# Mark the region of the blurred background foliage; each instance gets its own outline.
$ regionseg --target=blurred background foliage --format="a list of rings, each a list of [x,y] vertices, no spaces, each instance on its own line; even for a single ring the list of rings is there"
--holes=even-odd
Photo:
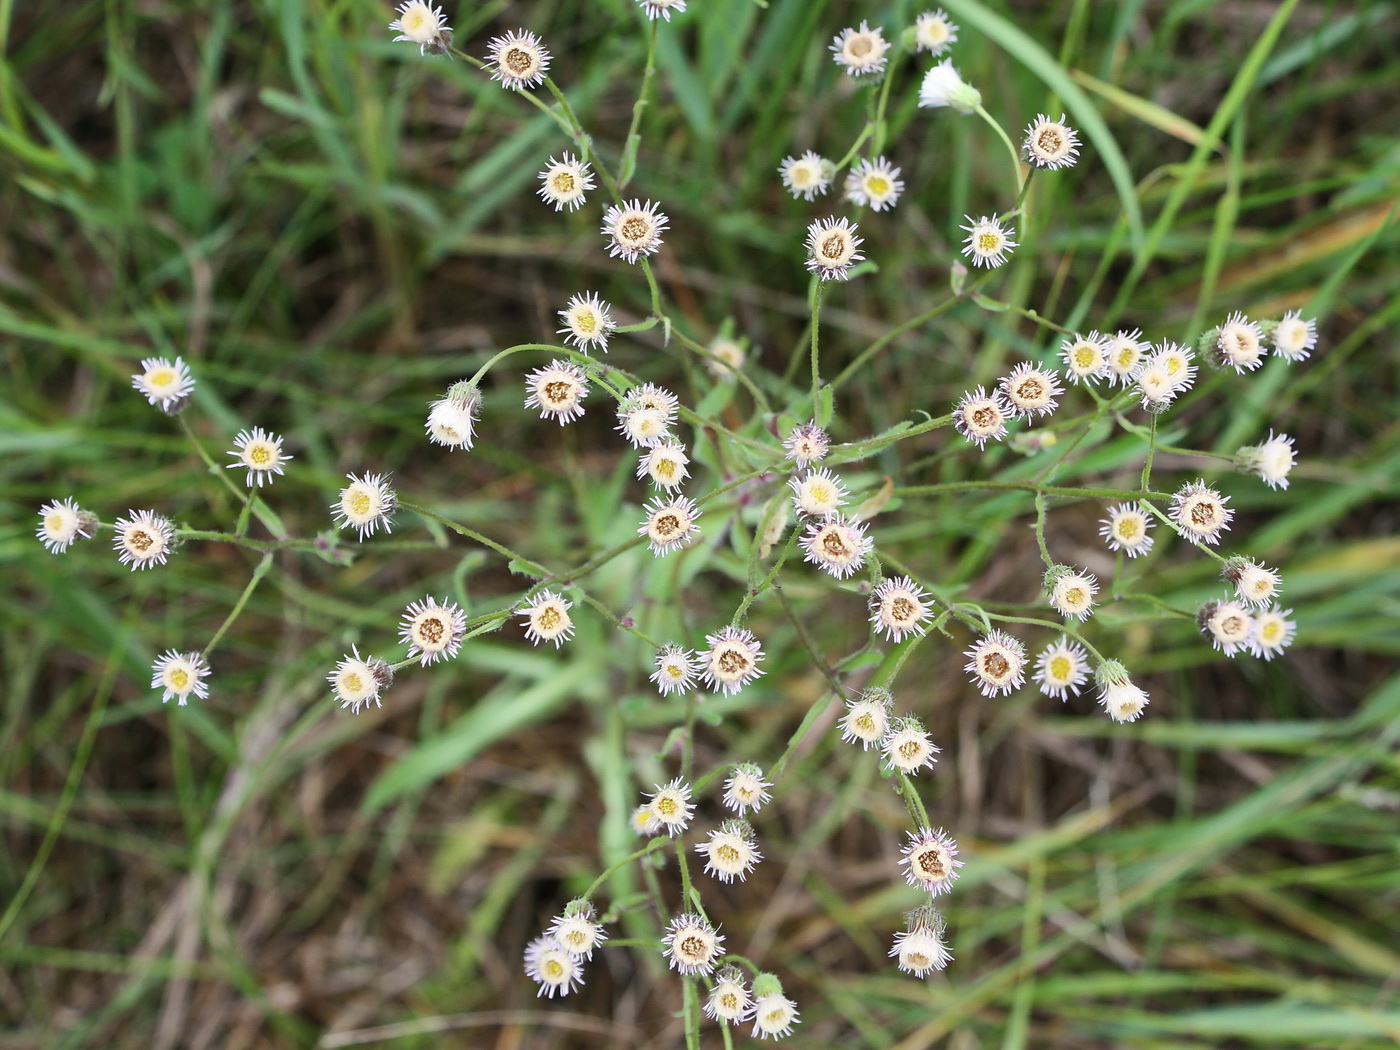
[[[295,536],[319,532],[346,471],[393,471],[400,492],[558,569],[630,536],[644,496],[597,392],[583,421],[562,431],[520,410],[522,355],[490,375],[477,448],[450,454],[423,439],[426,404],[504,345],[550,339],[569,294],[596,289],[628,323],[649,309],[639,274],[603,253],[598,202],[559,216],[532,196],[543,161],[568,147],[553,122],[470,67],[388,41],[389,7],[364,0],[36,0],[1,3],[0,476],[3,670],[0,1047],[646,1047],[678,1044],[679,984],[646,949],[604,950],[577,997],[537,1003],[519,953],[548,917],[632,843],[626,820],[640,788],[665,778],[683,703],[654,696],[645,649],[580,608],[578,637],[558,653],[529,649],[515,626],[470,642],[450,665],[403,672],[381,709],[353,718],[333,707],[323,676],[350,645],[387,652],[402,607],[430,592],[479,611],[506,606],[526,585],[496,556],[401,516],[394,535],[423,549],[361,552],[350,565],[281,554],[216,654],[209,701],[174,711],[146,686],[158,651],[203,646],[237,600],[259,559],[231,546],[192,542],[160,572],[127,573],[99,540],[54,558],[33,537],[38,505],[70,494],[107,520],[149,506],[198,528],[228,528],[238,511],[178,428],[128,388],[141,357],[184,355],[200,383],[185,420],[211,453],[253,424],[285,433],[295,461],[265,497]],[[898,974],[884,953],[915,893],[893,864],[908,818],[869,757],[838,744],[828,709],[789,766],[758,826],[767,860],[745,885],[706,887],[733,946],[780,973],[804,1013],[793,1047],[1381,1047],[1400,1041],[1396,950],[1400,563],[1396,526],[1400,12],[1387,0],[1287,3],[1215,0],[943,3],[963,29],[954,58],[1013,136],[1039,112],[1093,105],[1124,159],[1118,184],[1093,144],[1075,169],[1035,178],[1027,244],[986,289],[1077,328],[1142,327],[1150,338],[1190,339],[1230,311],[1318,316],[1321,347],[1306,364],[1215,380],[1163,422],[1172,443],[1227,453],[1276,429],[1296,436],[1301,460],[1287,492],[1184,455],[1158,458],[1159,487],[1215,476],[1240,514],[1226,546],[1281,567],[1301,635],[1281,661],[1219,660],[1189,624],[1134,598],[1108,605],[1089,630],[1153,695],[1146,718],[1131,727],[1106,722],[1091,700],[980,699],[961,673],[961,634],[924,643],[895,690],[945,749],[923,795],[970,860],[947,908],[956,963],[928,984]],[[863,126],[867,98],[829,60],[830,37],[865,18],[894,34],[921,6],[798,0],[693,0],[663,31],[633,192],[660,201],[673,222],[656,270],[675,322],[703,343],[724,329],[750,340],[750,375],[778,409],[802,410],[805,224],[844,206],[788,199],[774,173],[785,154],[842,155]],[[823,315],[824,372],[838,380],[834,437],[849,441],[930,412],[1059,341],[1025,320],[966,301],[843,374],[864,347],[944,295],[964,216],[1008,208],[1004,148],[979,120],[915,109],[920,57],[898,66],[885,145],[909,186],[895,211],[860,218],[873,270],[831,291]],[[821,669],[866,643],[863,600],[796,564],[782,580],[814,651],[771,598],[753,608],[769,674],[737,698],[706,701],[696,766],[775,756],[827,687]],[[493,2],[447,9],[460,48],[482,56],[490,35],[523,25],[544,37],[560,83],[607,158],[619,156],[644,62],[646,34],[632,0]],[[879,544],[941,586],[986,604],[1034,602],[1039,570],[1028,493],[897,497],[875,525]],[[696,556],[656,563],[636,549],[589,577],[589,594],[667,636],[695,641],[726,623],[741,593],[755,497]],[[855,489],[1031,474],[1037,465],[1004,446],[977,457],[944,430],[890,448],[842,473]],[[655,331],[614,340],[610,359],[751,435],[764,432],[746,392],[716,383]],[[1213,564],[1164,537],[1129,589],[1187,609],[1219,591]],[[1094,431],[1062,483],[1134,483],[1143,444],[1122,428]],[[1111,573],[1095,531],[1099,504],[1066,500],[1050,510],[1049,545],[1063,560]]]

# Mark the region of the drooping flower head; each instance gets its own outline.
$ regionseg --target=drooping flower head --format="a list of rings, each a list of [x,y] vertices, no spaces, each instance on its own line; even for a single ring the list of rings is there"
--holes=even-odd
[[[906,915],[906,929],[896,935],[889,956],[897,959],[900,970],[923,979],[934,971],[945,969],[952,960],[952,954],[945,944],[945,924],[932,905],[924,905]]]
[[[652,20],[661,18],[669,22],[672,11],[678,13],[685,11],[687,0],[637,0],[644,10],[648,18]]]
[[[965,82],[958,73],[950,60],[946,59],[926,72],[921,82],[918,105],[923,108],[949,107],[962,114],[973,114],[981,104],[981,93]]]
[[[445,397],[431,403],[425,427],[431,442],[450,448],[470,449],[474,442],[476,424],[481,402],[481,395],[474,383],[465,380],[450,387]]]
[[[1289,485],[1288,477],[1295,463],[1294,439],[1286,434],[1276,434],[1271,430],[1266,440],[1259,445],[1242,447],[1236,452],[1235,461],[1241,469],[1255,474],[1273,489],[1287,489]]]
[[[385,661],[377,658],[361,658],[356,647],[352,647],[352,653],[343,657],[327,677],[337,701],[344,707],[355,713],[372,702],[378,707],[382,707],[381,693],[393,682],[393,671]]]
[[[1317,342],[1316,322],[1311,319],[1303,319],[1299,311],[1290,311],[1275,325],[1273,333],[1273,347],[1276,354],[1289,362],[1293,362],[1307,358],[1315,347]]]
[[[1099,690],[1099,702],[1113,719],[1120,722],[1136,720],[1150,701],[1146,692],[1132,682],[1124,665],[1116,660],[1104,660],[1095,671],[1096,684]]]
[[[754,1025],[751,1036],[761,1039],[772,1038],[776,1040],[788,1036],[794,1025],[800,1023],[796,1003],[785,997],[781,983],[775,975],[770,973],[760,973],[755,978],[753,985],[754,1002],[752,1016]]]
[[[1218,328],[1213,347],[1216,362],[1223,367],[1232,367],[1238,374],[1259,368],[1267,352],[1260,327],[1239,312],[1235,312]]]
[[[393,38],[394,42],[406,41],[420,44],[420,54],[444,54],[451,48],[452,30],[447,24],[441,8],[418,0],[405,0],[396,9],[398,16],[387,28],[399,34]]]
[[[1278,596],[1281,586],[1279,573],[1252,559],[1237,556],[1227,559],[1221,574],[1223,579],[1232,584],[1240,600],[1255,606],[1266,606]]]
[[[674,439],[666,439],[647,450],[639,459],[636,474],[637,478],[647,477],[661,489],[673,490],[682,484],[688,476],[688,466],[690,459],[684,447]]]
[[[39,511],[40,524],[35,534],[51,553],[63,553],[77,538],[90,538],[95,535],[99,523],[96,515],[83,509],[70,497],[61,501],[55,500],[41,507]]]

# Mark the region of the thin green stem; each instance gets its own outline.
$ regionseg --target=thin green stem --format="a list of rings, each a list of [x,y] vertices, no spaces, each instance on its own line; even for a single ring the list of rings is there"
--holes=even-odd
[[[1005,145],[1012,161],[1016,190],[1012,197],[1018,201],[1022,201],[1022,191],[1025,180],[1019,151],[1000,124],[980,103],[975,111],[980,116],[991,126]]]
[[[268,551],[259,561],[238,600],[221,625],[203,649],[203,655],[206,659],[213,651],[224,635],[244,609],[253,592],[270,569],[274,554]]]
[[[654,852],[669,844],[669,839],[663,837],[650,840],[645,847],[632,853],[613,864],[598,876],[581,895],[583,899],[591,900],[594,895],[611,876],[621,869]]]
[[[435,521],[493,550],[531,572],[538,577],[546,577],[550,574],[544,567],[490,538],[429,509],[413,503],[401,500],[398,505],[403,509],[408,510]]]

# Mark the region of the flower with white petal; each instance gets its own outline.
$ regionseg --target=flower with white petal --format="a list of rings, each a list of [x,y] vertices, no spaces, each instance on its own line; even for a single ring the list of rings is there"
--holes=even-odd
[[[185,706],[191,694],[202,701],[208,694],[208,685],[202,680],[211,673],[207,660],[201,652],[182,653],[172,649],[161,655],[152,666],[151,688],[163,690],[162,704],[175,697],[179,706]]]
[[[63,553],[77,538],[90,538],[95,535],[99,523],[96,515],[83,509],[70,497],[61,501],[55,500],[41,507],[39,511],[40,524],[35,534],[51,553]]]

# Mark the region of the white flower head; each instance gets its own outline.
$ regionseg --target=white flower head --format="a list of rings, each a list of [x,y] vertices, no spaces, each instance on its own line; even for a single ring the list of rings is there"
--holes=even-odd
[[[1027,126],[1022,148],[1022,157],[1028,164],[1041,169],[1055,170],[1071,166],[1077,162],[1079,141],[1077,132],[1066,124],[1064,114],[1057,121],[1044,114],[1039,114],[1036,119]]]
[[[742,1023],[749,1017],[754,1002],[740,972],[736,967],[726,966],[717,973],[715,984],[704,1006],[704,1014],[711,1019],[730,1024]]]
[[[271,482],[273,476],[283,476],[282,465],[293,458],[282,451],[283,438],[259,428],[254,428],[250,431],[242,430],[235,436],[233,449],[227,453],[237,461],[225,469],[247,469],[246,484],[249,488]]]
[[[667,499],[657,497],[646,508],[647,516],[637,531],[648,538],[650,548],[655,555],[662,556],[686,546],[698,532],[697,519],[699,511],[695,502],[686,496]]]
[[[683,446],[677,441],[667,439],[648,449],[640,458],[636,472],[637,479],[648,476],[654,485],[666,490],[672,490],[681,485],[688,476],[689,457]]]
[[[1150,551],[1155,541],[1150,533],[1153,523],[1150,517],[1136,505],[1121,504],[1110,508],[1108,517],[1100,522],[1100,535],[1113,551],[1123,550],[1131,559]]]
[[[906,916],[906,929],[896,935],[889,956],[897,959],[900,970],[923,979],[936,970],[944,970],[952,960],[952,955],[944,940],[944,924],[931,906],[925,905]]]
[[[842,67],[848,76],[857,77],[881,73],[885,68],[887,53],[891,45],[885,40],[881,27],[871,28],[866,21],[862,21],[859,28],[844,28],[833,40],[830,46],[835,63]]]
[[[162,358],[142,359],[140,371],[132,376],[132,386],[146,397],[149,403],[167,414],[177,414],[186,404],[195,387],[195,382],[185,362],[178,355],[173,361]]]
[[[830,441],[826,431],[813,421],[795,426],[784,443],[788,458],[792,459],[799,469],[804,469],[826,457],[830,447]]]
[[[581,962],[552,936],[544,936],[531,941],[524,952],[524,970],[527,976],[540,986],[536,996],[545,995],[552,998],[557,994],[562,997],[569,994],[584,983]]]
[[[554,917],[546,931],[546,936],[554,938],[562,948],[576,959],[591,959],[594,948],[605,942],[609,938],[596,918],[596,913],[588,901],[576,901],[570,903],[563,914]]]
[[[819,468],[789,479],[788,485],[793,493],[793,506],[799,514],[809,517],[823,519],[833,514],[846,503],[846,491],[838,478],[825,468]]]
[[[536,369],[524,377],[527,393],[524,403],[524,408],[538,408],[541,418],[554,418],[561,426],[582,417],[585,411],[582,404],[588,393],[587,376],[581,368],[566,360],[554,360],[544,367]]]
[[[958,26],[951,21],[943,8],[934,11],[921,13],[915,20],[915,38],[917,50],[929,52],[933,57],[942,54],[958,39]]]
[[[1107,337],[1107,354],[1109,377],[1114,384],[1126,386],[1133,381],[1149,349],[1149,344],[1143,340],[1141,329],[1117,330],[1114,335]]]
[[[397,508],[397,496],[389,484],[390,475],[366,473],[362,478],[352,474],[347,475],[350,484],[341,490],[337,502],[333,507],[335,522],[338,528],[354,527],[362,541],[382,528],[385,533],[392,532],[392,516]]]
[[[987,440],[999,440],[1007,434],[1006,422],[1013,416],[1013,410],[1001,393],[996,391],[988,395],[984,387],[980,386],[965,394],[954,409],[954,421],[959,432],[968,440],[985,449]]]
[[[829,187],[830,177],[827,166],[828,162],[814,151],[808,150],[799,157],[788,156],[784,158],[778,169],[784,187],[793,197],[811,201],[817,196],[825,193]]]
[[[1091,615],[1094,599],[1098,590],[1096,577],[1092,573],[1074,571],[1067,566],[1057,565],[1047,572],[1045,581],[1050,604],[1055,610],[1068,619],[1086,620]]]
[[[1002,631],[994,630],[977,640],[964,654],[970,659],[965,669],[984,696],[991,697],[1008,694],[1023,685],[1026,665],[1026,651],[1023,643]]]
[[[789,1036],[794,1025],[800,1023],[796,1003],[786,997],[780,992],[755,997],[752,1015],[754,1026],[751,1036],[761,1039],[771,1038],[775,1040]]]
[[[716,381],[722,382],[735,376],[744,366],[747,359],[747,352],[742,342],[723,336],[717,336],[706,348],[707,353],[703,359],[704,365]]]
[[[881,688],[872,688],[846,700],[847,712],[841,720],[842,740],[851,743],[860,743],[864,751],[882,742],[889,732],[891,710],[893,699],[888,690]]]
[[[453,32],[447,24],[441,8],[418,0],[406,0],[396,8],[398,17],[387,27],[400,35],[393,37],[394,42],[406,41],[420,44],[420,54],[432,53],[441,55],[449,50]]]
[[[1214,344],[1216,359],[1220,365],[1234,368],[1238,374],[1259,368],[1267,352],[1259,325],[1249,320],[1240,312],[1235,312],[1219,327]]]
[[[674,423],[677,415],[679,402],[677,395],[667,389],[652,383],[646,383],[632,389],[626,394],[629,403],[645,408],[653,409],[661,413],[668,426]]]
[[[1141,399],[1141,408],[1155,414],[1164,412],[1175,399],[1180,391],[1180,386],[1176,378],[1165,363],[1153,355],[1144,361],[1134,375],[1134,381]]]
[[[773,785],[766,780],[760,767],[751,763],[744,763],[736,767],[726,781],[722,800],[725,807],[742,816],[750,810],[757,811],[772,799],[769,790]]]
[[[525,618],[526,638],[536,645],[545,642],[553,642],[557,648],[572,637],[575,627],[568,611],[573,605],[554,591],[546,589],[538,593],[528,605],[517,613]]]
[[[99,523],[96,515],[79,507],[71,497],[61,501],[55,500],[41,507],[39,511],[40,524],[35,534],[51,553],[63,553],[77,538],[90,538],[95,535]]]
[[[656,202],[648,201],[644,206],[639,198],[622,204],[610,206],[603,217],[602,233],[610,239],[609,256],[622,257],[626,262],[636,264],[638,257],[654,255],[663,244],[662,235],[668,228],[669,219]]]
[[[1225,505],[1230,498],[1205,485],[1204,480],[1199,479],[1184,486],[1174,494],[1171,515],[1184,538],[1193,543],[1215,545],[1219,543],[1221,533],[1227,529],[1235,513]]]
[[[924,768],[932,768],[941,749],[934,745],[930,736],[919,719],[910,716],[892,721],[880,744],[884,757],[886,768],[909,775],[915,775]]]
[[[974,220],[969,216],[964,216],[966,222],[960,228],[968,234],[962,252],[975,266],[993,268],[1003,265],[1007,257],[1019,244],[1012,239],[1017,230],[993,217],[984,215]]]
[[[619,405],[617,430],[636,448],[652,448],[671,437],[670,423],[664,411],[656,407],[628,398]]]
[[[963,80],[950,60],[946,59],[926,72],[921,82],[918,105],[925,108],[949,107],[962,114],[972,114],[981,104],[981,93]]]
[[[1066,700],[1069,694],[1078,695],[1089,676],[1089,665],[1087,653],[1082,646],[1063,637],[1049,646],[1038,655],[1033,680],[1039,684],[1040,691],[1046,696]]]
[[[352,653],[343,657],[327,677],[336,699],[341,705],[355,713],[372,702],[378,707],[382,707],[381,694],[392,683],[393,671],[385,661],[377,658],[361,658],[356,647],[352,647]]]
[[[1276,605],[1256,613],[1253,618],[1253,631],[1250,642],[1251,650],[1253,654],[1266,660],[1271,660],[1291,644],[1296,630],[1296,623],[1290,619],[1293,610],[1281,610]]]
[[[873,591],[870,601],[870,621],[877,634],[885,635],[894,643],[901,642],[907,634],[920,638],[927,630],[927,621],[932,617],[933,609],[928,601],[929,595],[909,576],[884,579]]]
[[[687,0],[637,0],[650,20],[661,18],[669,22],[672,11],[678,13],[685,11]]]
[[[717,932],[716,928],[701,915],[693,913],[684,913],[673,918],[668,926],[662,945],[670,967],[682,975],[709,974],[714,970],[717,961],[724,953],[722,945],[725,938]]]
[[[474,443],[475,429],[482,397],[474,383],[464,380],[450,388],[445,397],[430,403],[425,428],[431,442],[449,448],[470,449]]]
[[[803,559],[814,564],[837,579],[845,579],[860,569],[873,546],[873,540],[867,535],[863,523],[839,514],[834,514],[824,520],[812,523],[800,539],[805,554]]]
[[[1194,384],[1197,372],[1193,351],[1188,348],[1169,341],[1165,341],[1157,345],[1144,365],[1159,364],[1165,368],[1175,384],[1178,394],[1185,392]]]
[[[669,643],[662,646],[657,652],[655,660],[655,669],[649,677],[663,696],[677,691],[686,692],[694,686],[698,675],[694,653],[675,643]]]
[[[715,875],[721,882],[730,883],[736,879],[742,882],[763,857],[757,848],[754,831],[747,821],[740,819],[729,819],[710,832],[708,841],[695,845],[696,852],[706,858],[705,873]]]
[[[1023,361],[1007,376],[1000,381],[1000,389],[1014,416],[1030,420],[1034,416],[1045,416],[1054,412],[1058,405],[1058,398],[1063,392],[1057,371]]]
[[[539,86],[545,80],[551,57],[539,38],[533,32],[518,29],[493,39],[489,42],[486,66],[491,69],[492,80],[498,80],[505,89],[522,91],[527,87]]]
[[[1270,603],[1278,596],[1281,588],[1281,579],[1279,573],[1251,559],[1237,556],[1227,559],[1222,571],[1222,578],[1233,585],[1239,599],[1252,605],[1261,607]]]
[[[1201,605],[1197,612],[1197,624],[1202,633],[1211,638],[1213,646],[1227,656],[1233,656],[1249,647],[1253,634],[1253,619],[1245,606],[1237,602],[1212,600]]]
[[[732,695],[763,673],[758,666],[764,656],[761,644],[751,631],[731,625],[716,633],[705,636],[710,648],[698,654],[705,681],[710,687]]]
[[[1096,330],[1085,336],[1078,335],[1061,343],[1061,352],[1069,378],[1075,383],[1097,381],[1111,375],[1109,349],[1109,340]]]
[[[928,891],[934,896],[950,891],[959,874],[957,870],[964,863],[956,859],[959,851],[955,840],[942,829],[924,827],[908,834],[910,841],[902,848],[900,866],[905,868],[905,877],[908,884]]]
[[[202,680],[210,674],[210,668],[204,654],[197,652],[182,653],[172,649],[163,654],[152,664],[152,675],[151,688],[163,690],[162,704],[174,698],[178,700],[178,706],[185,706],[191,693],[200,701],[208,696],[208,685]]]
[[[1316,346],[1317,340],[1316,321],[1311,319],[1303,319],[1299,311],[1290,311],[1275,325],[1273,333],[1273,347],[1276,354],[1291,363],[1307,358]]]
[[[565,336],[565,343],[574,345],[586,353],[594,347],[606,352],[609,337],[616,325],[610,313],[610,305],[595,294],[571,296],[565,310],[559,311],[559,317],[565,326],[556,332]]]
[[[1295,463],[1294,439],[1286,434],[1276,434],[1271,430],[1266,440],[1257,446],[1241,447],[1236,454],[1235,461],[1242,469],[1255,474],[1273,489],[1287,489],[1289,485],[1288,477]]]
[[[420,657],[420,666],[426,667],[440,659],[450,659],[458,654],[466,624],[465,614],[458,605],[446,601],[440,602],[430,596],[410,604],[405,611],[400,627],[402,641],[409,645],[408,658]]]
[[[119,561],[135,571],[165,564],[176,545],[175,527],[170,520],[149,510],[131,511],[128,516],[118,519],[115,524],[114,548],[119,554]]]
[[[865,257],[858,250],[864,239],[857,235],[858,225],[845,218],[838,219],[833,216],[824,220],[812,222],[808,227],[807,246],[808,254],[807,269],[824,280],[844,280],[848,278],[851,266]]]
[[[857,163],[847,175],[845,190],[846,198],[858,205],[867,205],[877,212],[894,206],[904,189],[905,183],[900,179],[901,169],[892,165],[885,156],[872,159],[864,159]]]
[[[1099,690],[1099,702],[1113,719],[1120,722],[1136,720],[1150,701],[1146,692],[1132,682],[1123,664],[1116,660],[1105,660],[1095,671],[1096,684]]]
[[[557,212],[567,208],[574,211],[585,202],[585,194],[596,188],[590,164],[566,151],[558,161],[551,156],[545,169],[538,174],[542,184],[537,192],[545,204],[552,204]]]
[[[670,837],[674,837],[686,829],[694,814],[695,808],[691,801],[691,787],[678,777],[663,785],[656,785],[655,790],[645,801],[649,811],[646,830],[648,834],[655,834],[664,830]]]

